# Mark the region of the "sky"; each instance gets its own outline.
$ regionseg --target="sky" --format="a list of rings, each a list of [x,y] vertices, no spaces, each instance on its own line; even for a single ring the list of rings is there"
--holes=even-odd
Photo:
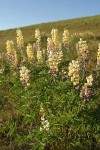
[[[19,28],[25,26],[37,24],[46,22],[50,22],[54,21],[63,20],[88,16],[100,15],[100,0],[0,0],[0,30],[2,30],[14,28]]]

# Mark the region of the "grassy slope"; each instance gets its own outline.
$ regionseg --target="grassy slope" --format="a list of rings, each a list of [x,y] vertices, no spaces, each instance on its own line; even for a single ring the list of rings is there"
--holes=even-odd
[[[60,21],[52,22],[48,23],[44,23],[36,25],[29,26],[23,27],[21,28],[23,33],[25,42],[27,42],[32,40],[34,36],[34,32],[36,28],[38,28],[44,33],[45,33],[49,35],[51,31],[52,28],[57,28],[59,31],[59,35],[62,36],[62,31],[63,33],[64,28],[68,29],[71,34],[77,32],[81,32],[90,31],[97,35],[95,36],[100,36],[100,15],[96,15],[98,16],[85,17],[73,19]],[[5,49],[5,43],[7,40],[11,40],[15,41],[16,39],[16,32],[15,30],[17,29],[10,29],[8,30],[0,31],[0,49],[1,51]]]

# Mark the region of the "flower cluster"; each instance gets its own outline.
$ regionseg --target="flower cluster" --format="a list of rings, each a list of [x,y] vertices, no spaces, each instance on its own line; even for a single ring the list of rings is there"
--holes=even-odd
[[[77,50],[78,58],[80,62],[86,62],[84,61],[88,60],[88,53],[89,53],[88,49],[87,42],[82,40],[82,38],[80,38],[80,40],[77,45]]]
[[[26,51],[27,53],[28,60],[31,64],[35,59],[33,51],[33,48],[31,44],[28,44],[27,47]]]
[[[88,86],[92,86],[93,84],[93,76],[91,75],[87,77],[86,76],[87,84]]]
[[[97,67],[100,67],[100,42],[98,46],[99,48],[97,54]]]
[[[41,49],[41,34],[39,29],[36,29],[35,32],[35,38],[37,39],[36,44],[37,58],[38,63],[42,63],[43,61],[43,51]]]
[[[50,51],[55,51],[55,46],[53,42],[52,38],[48,38],[47,41],[47,55],[48,55]]]
[[[51,34],[52,34],[52,38],[48,38],[47,41],[47,53],[48,61],[47,61],[50,68],[50,72],[58,72],[58,66],[62,59],[63,55],[60,44],[58,47],[57,44],[58,43],[59,43],[57,36],[58,38],[58,30],[56,29],[52,29]]]
[[[14,51],[14,56],[13,65],[15,69],[18,65],[18,58],[17,53],[18,52]]]
[[[7,60],[8,59],[11,66],[12,67],[16,68],[18,64],[18,61],[17,54],[14,48],[14,44],[13,41],[9,41],[9,39],[6,43],[7,56]]]
[[[20,79],[25,86],[29,86],[30,85],[29,81],[30,77],[30,72],[25,66],[21,66],[23,67],[20,67]]]
[[[39,29],[36,29],[35,32],[35,37],[39,43],[41,40],[41,34]]]
[[[40,109],[41,121],[41,123],[42,127],[40,127],[40,131],[46,130],[47,132],[49,129],[49,125],[50,127],[48,120],[45,119],[45,113],[42,105],[41,103]]]
[[[69,31],[68,30],[64,30],[63,35],[63,40],[62,38],[63,42],[63,43],[65,46],[69,44]]]
[[[83,98],[83,97],[89,99],[91,97],[92,91],[91,87],[93,84],[93,76],[91,75],[87,77],[86,76],[87,83],[83,84],[85,85],[83,86],[81,91],[80,92],[80,97]]]
[[[48,57],[48,62],[50,69],[51,72],[56,72],[54,71],[58,72],[59,68],[58,70],[58,66],[62,59],[63,55],[62,51],[54,52],[55,51],[50,51]]]
[[[14,48],[14,44],[13,41],[11,41],[7,40],[6,45],[7,55],[10,55],[8,56],[12,55],[15,50]]]
[[[58,31],[57,29],[53,29],[52,28],[51,33],[52,40],[54,44],[56,50],[61,49],[61,43],[59,42]]]
[[[58,58],[57,54],[52,51],[51,50],[48,56],[48,62],[50,69],[51,72],[55,72],[56,71],[57,73],[58,69]]]
[[[43,53],[40,49],[40,52],[38,49],[37,54],[37,59],[38,63],[42,63],[43,61]]]
[[[80,77],[79,72],[80,74],[80,66],[78,61],[72,60],[72,63],[69,64],[69,69],[68,67],[69,71],[68,76],[72,77],[71,78],[72,83],[73,81],[73,85],[75,85],[79,84]]]
[[[23,32],[19,29],[16,30],[17,36],[16,40],[17,38],[17,47],[20,49],[24,47],[24,42],[22,33]]]

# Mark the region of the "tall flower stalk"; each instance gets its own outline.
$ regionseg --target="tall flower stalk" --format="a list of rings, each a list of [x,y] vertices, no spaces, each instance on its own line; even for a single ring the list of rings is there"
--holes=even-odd
[[[6,43],[7,57],[7,59],[9,63],[11,68],[16,68],[18,65],[18,59],[17,52],[15,50],[13,41],[9,41],[9,39]]]
[[[32,64],[35,60],[35,58],[32,45],[30,44],[28,44],[27,47],[26,51],[28,60],[28,62]]]
[[[88,46],[86,41],[83,41],[83,39],[81,37],[80,40],[77,44],[77,46],[76,44],[77,48],[78,60],[80,64],[81,74],[82,78],[86,77],[85,76],[85,70],[88,59],[89,49],[88,51]]]
[[[47,41],[47,51],[48,63],[50,70],[50,72],[58,72],[59,70],[58,66],[62,59],[63,55],[62,50],[60,49],[55,49],[55,45],[52,39],[50,38],[48,38]]]
[[[26,61],[26,57],[24,47],[24,40],[22,32],[20,29],[17,29],[16,31],[17,37],[16,38],[18,51],[20,57],[19,57],[21,62],[25,62]]]
[[[93,84],[93,76],[91,75],[87,77],[86,76],[87,83],[84,84],[84,86],[82,86],[82,88],[80,92],[80,97],[86,99],[90,99],[90,98],[92,94],[92,88],[91,88]]]
[[[35,31],[36,45],[36,50],[37,56],[37,60],[39,64],[43,63],[43,51],[41,49],[41,34],[39,29],[36,29]]]
[[[48,38],[47,41],[47,54],[48,62],[47,60],[50,70],[50,72],[54,73],[52,72],[58,72],[59,70],[59,63],[61,62],[63,55],[62,49],[61,42],[59,42],[58,31],[57,29],[52,29],[51,32],[51,38]]]
[[[68,71],[69,69],[68,76],[72,77],[71,78],[71,82],[72,81],[74,86],[78,85],[80,80],[80,66],[78,61],[72,60],[72,61],[69,65]]]
[[[100,42],[98,45],[97,58],[97,67],[99,70],[100,66]]]
[[[41,124],[40,131],[46,130],[47,132],[49,129],[49,125],[50,127],[49,121],[45,119],[45,114],[44,109],[42,104],[41,104],[40,108],[40,112],[41,120],[40,118]]]
[[[68,30],[64,30],[63,35],[62,41],[64,46],[65,47],[69,48],[69,39],[70,35]]]
[[[23,67],[20,67],[20,80],[26,88],[28,86],[30,85],[29,78],[30,80],[30,72],[25,66],[21,66]]]
[[[21,50],[24,46],[24,41],[22,33],[23,32],[19,29],[17,29],[16,31],[17,37],[16,36],[17,43],[18,50],[19,48]]]

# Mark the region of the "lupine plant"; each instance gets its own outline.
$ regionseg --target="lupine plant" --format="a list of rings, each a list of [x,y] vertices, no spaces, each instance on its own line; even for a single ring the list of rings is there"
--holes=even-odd
[[[100,67],[100,45],[95,59],[97,60],[93,72],[85,71],[88,66],[87,60],[90,60],[89,49],[90,48],[87,43],[87,42],[79,38],[84,37],[84,33],[78,34],[78,38],[73,39],[68,30],[64,30],[61,41],[59,37],[58,29],[52,29],[51,34],[47,36],[47,41],[45,51],[42,46],[42,42],[43,38],[40,29],[36,29],[35,36],[33,41],[33,45],[29,43],[25,45],[25,43],[21,29],[17,29],[17,39],[16,43],[8,40],[6,44],[6,51],[4,55],[0,53],[0,148],[6,150],[6,149],[11,150],[100,150],[100,86],[99,81],[100,77],[100,73],[98,68]],[[70,46],[67,52],[66,50],[66,45]],[[87,65],[81,66],[87,62]],[[76,50],[75,48],[77,43],[78,43]],[[84,72],[84,79],[83,77]]]

